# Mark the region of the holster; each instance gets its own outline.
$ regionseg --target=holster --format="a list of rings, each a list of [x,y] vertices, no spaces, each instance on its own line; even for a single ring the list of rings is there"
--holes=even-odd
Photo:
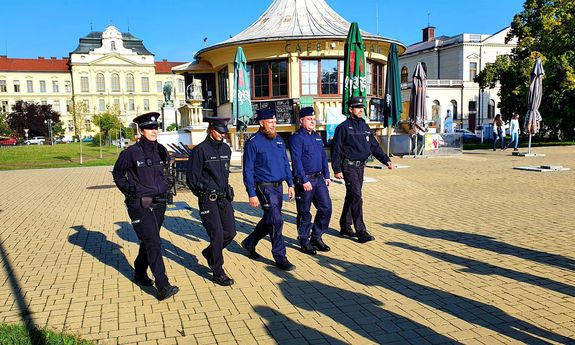
[[[233,187],[230,185],[228,185],[225,189],[225,196],[228,201],[231,202],[234,200],[234,196],[235,196]]]

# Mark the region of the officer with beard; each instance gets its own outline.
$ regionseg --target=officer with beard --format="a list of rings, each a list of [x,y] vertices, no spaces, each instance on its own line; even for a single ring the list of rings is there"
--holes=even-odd
[[[154,276],[159,300],[163,300],[176,294],[179,290],[177,286],[170,285],[166,273],[161,251],[162,249],[160,234],[160,230],[164,220],[169,187],[164,171],[169,159],[166,148],[157,142],[159,113],[151,112],[140,115],[133,120],[138,126],[141,137],[137,143],[131,146],[120,154],[115,164],[112,172],[115,184],[126,197],[125,202],[132,225],[140,241],[139,253],[134,262],[135,270],[134,281],[143,286],[151,286],[155,283],[147,275],[148,266]]]
[[[363,118],[364,112],[364,97],[358,96],[349,100],[348,104],[350,117],[338,125],[335,130],[331,155],[334,177],[345,180],[346,194],[340,221],[340,232],[341,236],[357,237],[360,244],[376,239],[368,233],[363,219],[362,198],[362,189],[364,174],[364,168],[368,158],[371,154],[390,169],[394,168],[390,158],[384,153],[368,125]],[[352,222],[355,228],[355,233],[351,227]]]
[[[288,196],[291,201],[295,195],[288,157],[286,153],[286,146],[282,138],[275,132],[276,120],[274,112],[267,108],[258,110],[257,119],[260,125],[260,129],[246,141],[243,162],[243,179],[249,198],[249,204],[253,207],[261,206],[264,214],[254,230],[241,244],[249,253],[249,257],[255,260],[260,257],[256,250],[257,243],[269,234],[272,245],[272,253],[277,267],[283,270],[292,270],[296,267],[287,260],[286,249],[282,233],[283,223],[281,211],[283,199],[283,189],[282,184],[285,180],[288,185]]]
[[[228,286],[234,284],[234,280],[229,277],[223,269],[224,261],[222,251],[232,241],[236,234],[234,212],[232,205],[233,195],[233,190],[229,183],[229,173],[231,153],[231,149],[223,140],[228,131],[227,123],[229,119],[219,118],[206,118],[209,123],[207,138],[193,149],[189,159],[187,177],[187,185],[197,197],[201,220],[210,238],[210,245],[204,249],[202,253],[213,273],[213,282],[223,286]]]

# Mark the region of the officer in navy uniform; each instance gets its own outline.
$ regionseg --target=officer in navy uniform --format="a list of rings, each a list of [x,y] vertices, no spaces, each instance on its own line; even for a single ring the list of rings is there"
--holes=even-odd
[[[197,197],[201,220],[210,238],[210,244],[201,252],[213,273],[213,281],[219,285],[227,286],[234,284],[234,280],[229,277],[223,270],[224,261],[222,251],[234,238],[236,234],[234,211],[232,206],[233,190],[229,183],[229,176],[231,149],[223,140],[228,132],[227,124],[229,119],[217,118],[205,118],[209,123],[207,138],[193,149],[189,159],[187,175],[187,185]]]
[[[376,239],[368,233],[363,219],[362,198],[362,187],[364,175],[364,168],[368,158],[371,154],[390,169],[394,167],[390,159],[382,150],[369,127],[363,118],[364,112],[364,97],[354,97],[348,101],[350,117],[337,126],[333,138],[331,155],[333,172],[336,178],[345,179],[346,195],[340,221],[340,232],[341,236],[357,237],[360,244]],[[352,222],[355,228],[355,233],[351,227]]]
[[[328,188],[331,182],[327,158],[321,136],[314,131],[316,123],[315,115],[313,107],[304,107],[299,111],[300,129],[290,137],[289,144],[292,162],[292,168],[296,193],[298,239],[305,254],[315,255],[317,250],[327,252],[331,248],[323,242],[322,236],[328,229],[332,211],[332,206]],[[313,224],[310,210],[312,202],[316,207],[317,213]]]
[[[112,172],[115,184],[126,197],[125,202],[132,225],[140,241],[139,253],[134,262],[135,269],[134,282],[144,286],[152,286],[153,282],[147,275],[148,266],[154,276],[159,300],[163,300],[176,294],[179,290],[177,286],[170,285],[165,270],[162,254],[160,231],[164,218],[168,196],[168,182],[163,170],[168,164],[169,157],[166,148],[157,142],[159,113],[151,112],[140,115],[133,120],[138,126],[141,137],[139,142],[120,153]]]
[[[286,248],[282,233],[283,221],[281,211],[283,200],[283,189],[282,184],[285,180],[288,185],[288,196],[291,201],[295,195],[292,178],[284,140],[275,132],[276,120],[273,110],[267,108],[258,110],[257,119],[260,125],[260,129],[246,141],[243,159],[243,179],[249,198],[249,204],[253,207],[261,206],[264,213],[262,218],[253,231],[241,244],[249,253],[249,257],[255,260],[260,257],[256,250],[257,243],[269,233],[272,246],[272,254],[278,268],[285,270],[292,270],[296,267],[289,262],[286,256]]]

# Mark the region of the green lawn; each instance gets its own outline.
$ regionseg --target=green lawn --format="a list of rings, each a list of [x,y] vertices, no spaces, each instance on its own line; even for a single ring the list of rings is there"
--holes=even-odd
[[[28,329],[22,325],[8,325],[0,322],[0,344],[13,345],[93,345],[94,343],[79,338],[75,336],[57,333],[47,330]]]
[[[34,169],[39,168],[56,168],[86,166],[90,166],[113,165],[114,164],[121,149],[111,146],[102,146],[102,158],[100,158],[100,150],[99,146],[91,143],[82,143],[83,155],[82,153],[83,164],[80,166],[80,143],[69,143],[71,144],[43,145],[21,145],[13,147],[0,147],[0,170]]]

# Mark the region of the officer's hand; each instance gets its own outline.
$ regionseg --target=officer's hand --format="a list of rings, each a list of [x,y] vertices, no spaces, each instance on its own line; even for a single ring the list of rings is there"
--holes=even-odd
[[[312,182],[308,182],[303,184],[304,191],[306,191],[307,192],[312,190],[313,188],[312,184],[310,183]]]
[[[331,179],[325,179],[325,183],[327,187],[328,186],[329,187],[332,183]]]
[[[255,208],[259,207],[260,204],[258,199],[257,196],[254,196],[249,198],[249,202],[250,206],[254,207]]]
[[[388,169],[391,170],[395,167],[394,166],[392,162],[390,160],[387,164]]]
[[[294,187],[288,187],[288,198],[290,201],[294,199],[295,197],[295,191]]]
[[[336,172],[335,177],[339,179],[343,179],[344,177],[342,172],[338,173],[337,174]]]

